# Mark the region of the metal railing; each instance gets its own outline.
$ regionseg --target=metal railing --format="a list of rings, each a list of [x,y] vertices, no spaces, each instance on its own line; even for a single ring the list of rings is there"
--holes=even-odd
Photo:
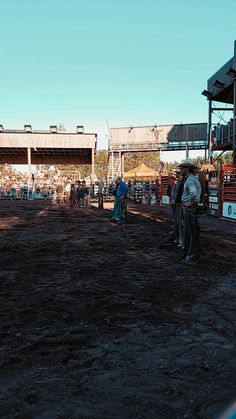
[[[152,151],[167,150],[165,151],[172,150],[186,150],[186,144],[188,149],[199,149],[203,148],[204,149],[208,147],[207,139],[203,139],[201,140],[179,141],[174,141],[163,143],[156,142],[154,143],[146,143],[128,144],[130,143],[124,144],[113,144],[109,146],[109,152],[119,152],[119,151],[123,152],[146,151]]]
[[[217,125],[214,129],[214,136],[216,145],[218,145],[223,144],[227,142],[231,142],[233,138],[233,120],[231,120],[225,125],[221,125],[223,124]]]

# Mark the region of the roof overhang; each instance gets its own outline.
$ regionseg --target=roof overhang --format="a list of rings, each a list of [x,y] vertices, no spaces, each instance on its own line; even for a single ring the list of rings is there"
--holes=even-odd
[[[230,70],[236,70],[236,40],[234,46],[234,56],[229,60],[215,73],[208,79],[207,86],[207,91],[209,95],[208,99],[210,99],[214,101],[233,104],[233,87],[235,78]]]
[[[97,134],[71,133],[65,132],[61,133],[37,131],[30,132],[10,130],[2,130],[0,133],[0,163],[19,164],[26,164],[28,160],[27,155],[27,150],[30,148],[32,164],[43,164],[47,163],[68,164],[92,164],[92,150],[95,150],[97,145]]]

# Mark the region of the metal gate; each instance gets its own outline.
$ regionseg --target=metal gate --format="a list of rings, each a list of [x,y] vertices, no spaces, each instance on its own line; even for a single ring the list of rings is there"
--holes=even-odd
[[[221,168],[220,185],[220,191],[219,195],[220,199],[220,217],[236,221],[236,164],[232,164],[228,165],[223,164]]]

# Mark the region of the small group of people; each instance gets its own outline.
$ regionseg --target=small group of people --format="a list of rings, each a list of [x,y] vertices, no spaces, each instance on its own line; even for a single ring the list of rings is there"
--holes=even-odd
[[[199,261],[200,255],[199,232],[198,213],[201,196],[201,185],[198,176],[197,176],[199,168],[189,159],[185,159],[176,169],[176,176],[172,176],[167,192],[170,199],[173,221],[173,234],[174,240],[182,250],[181,262],[190,265],[197,265]]]
[[[73,183],[70,187],[70,195],[69,193],[70,206],[73,207],[77,206],[80,207],[87,207],[91,208],[92,188],[91,186],[86,185],[86,183],[84,179],[82,182],[78,180],[77,184]]]
[[[171,179],[167,192],[169,196],[173,219],[173,234],[174,240],[182,251],[181,262],[190,265],[194,265],[198,264],[200,256],[198,213],[201,196],[201,185],[198,176],[198,167],[189,159],[185,159],[177,168],[175,174]],[[128,187],[119,175],[115,181],[115,187],[114,194],[115,196],[113,214],[113,220],[119,225],[124,224],[127,220],[127,205]]]

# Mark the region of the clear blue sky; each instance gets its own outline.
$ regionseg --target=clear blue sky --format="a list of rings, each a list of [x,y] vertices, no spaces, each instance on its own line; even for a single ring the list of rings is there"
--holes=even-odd
[[[206,99],[200,93],[205,88],[207,79],[233,55],[233,44],[236,37],[236,0],[50,0],[0,0],[1,12],[0,45],[0,122],[7,128],[22,128],[25,123],[31,123],[34,128],[46,129],[51,124],[63,123],[68,130],[74,130],[77,124],[84,124],[87,131],[96,131],[100,134],[99,147],[106,147],[106,118],[111,126],[122,126],[207,121],[208,112]]]

